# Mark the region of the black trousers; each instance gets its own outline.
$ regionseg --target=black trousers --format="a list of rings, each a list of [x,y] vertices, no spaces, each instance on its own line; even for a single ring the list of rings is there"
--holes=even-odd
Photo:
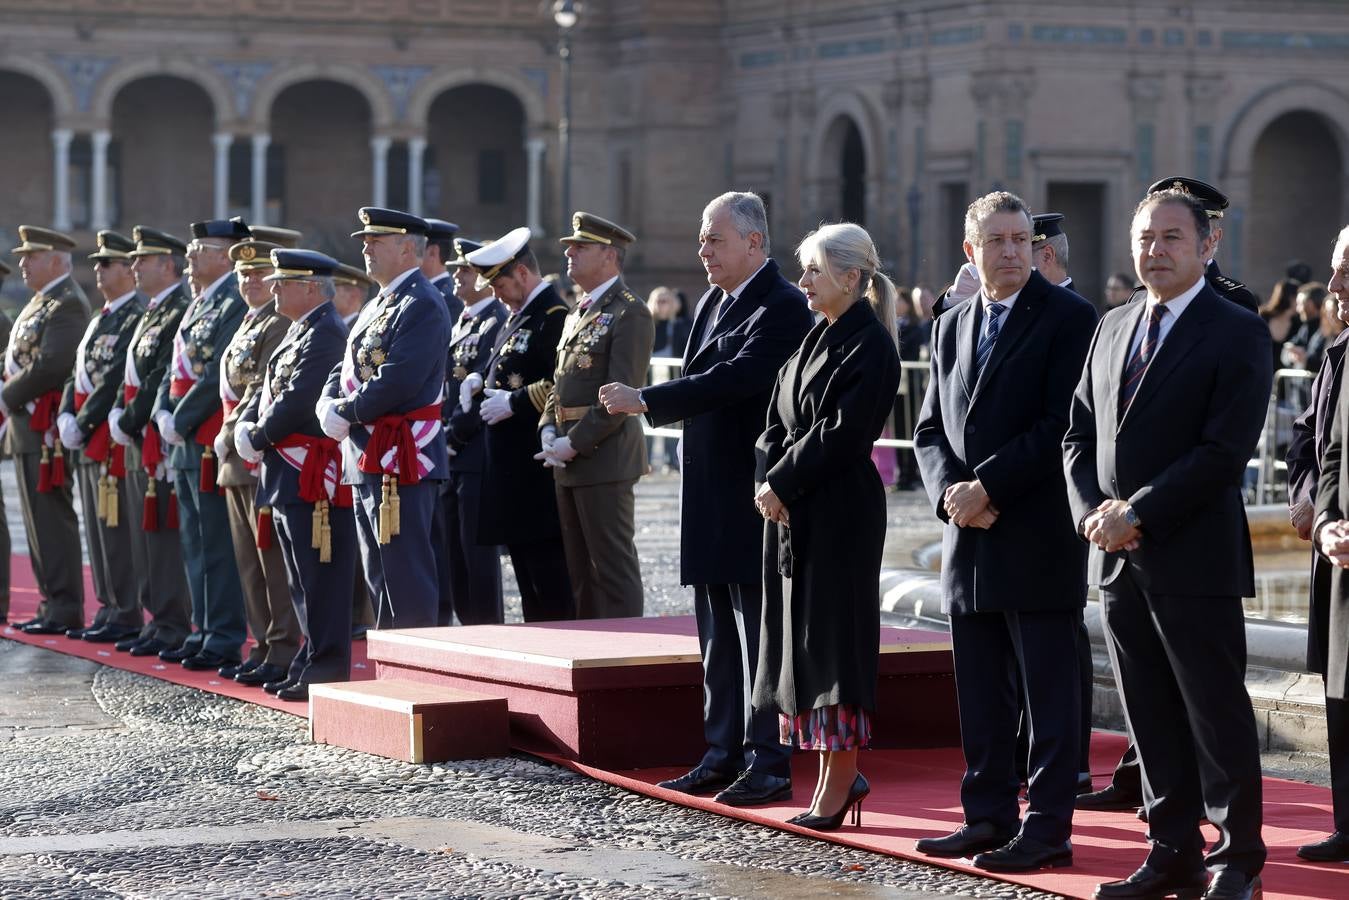
[[[560,537],[547,540],[507,545],[521,593],[524,621],[529,622],[566,620],[575,618],[574,599]]]
[[[504,622],[499,548],[477,544],[477,536],[482,477],[481,473],[451,470],[440,499],[440,506],[444,521],[444,545],[437,545],[447,564],[446,581],[442,586],[438,624],[450,625],[456,614],[462,625],[497,624]]]
[[[1020,833],[1049,845],[1067,841],[1071,832],[1079,760],[1080,702],[1076,644],[1077,610],[989,612],[950,616],[963,751],[967,767],[960,790],[966,823],[988,822],[1006,833],[1018,830],[1017,732],[1020,713],[1019,694],[1024,694],[1030,733],[1027,813]]]
[[[1205,817],[1219,830],[1219,837],[1201,863],[1211,870],[1233,867],[1251,877],[1261,870],[1267,854],[1260,834],[1262,785],[1258,738],[1250,700],[1245,687],[1246,647],[1242,605],[1239,597],[1182,597],[1161,595],[1142,590],[1128,570],[1101,592],[1112,663],[1141,766],[1144,800],[1149,814],[1150,865],[1158,869],[1199,868],[1204,845],[1198,824]]]
[[[1326,709],[1334,825],[1335,830],[1349,835],[1349,700],[1326,697]]]
[[[790,777],[791,746],[781,744],[777,709],[755,709],[751,703],[754,675],[757,670],[762,609],[762,584],[694,585],[694,603],[704,671],[704,730],[708,747],[700,764],[712,770],[733,775],[746,770],[781,777]]]
[[[1080,776],[1090,774],[1090,741],[1092,729],[1092,715],[1094,672],[1089,633],[1080,610],[1077,621],[1077,639],[1076,646],[1078,665],[1080,708],[1079,753],[1078,771]],[[1018,775],[1023,782],[1027,781],[1029,760],[1029,717],[1026,710],[1023,692],[1021,696],[1021,717],[1017,739],[1017,753]]]

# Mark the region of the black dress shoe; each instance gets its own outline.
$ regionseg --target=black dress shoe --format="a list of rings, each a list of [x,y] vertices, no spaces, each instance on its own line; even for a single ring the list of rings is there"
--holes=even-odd
[[[714,796],[714,801],[728,805],[739,807],[761,805],[776,801],[790,799],[792,795],[791,779],[750,771],[741,773],[731,785]]]
[[[144,642],[146,639],[141,637],[138,631],[137,633],[118,641],[114,645],[114,650],[121,652],[127,652],[137,645]]]
[[[275,681],[264,683],[262,686],[265,691],[270,694],[277,694],[282,690],[296,684],[288,677]]]
[[[919,840],[914,844],[917,851],[926,855],[948,858],[963,858],[998,849],[1008,844],[1018,834],[1015,830],[1008,832],[1000,830],[990,822],[981,822],[973,825],[965,824],[952,834],[938,838],[925,838]]]
[[[1077,795],[1089,794],[1093,792],[1092,776],[1088,773],[1079,774],[1076,790]]]
[[[180,646],[172,649],[167,649],[159,653],[159,658],[166,662],[174,662],[179,663],[188,658],[197,655],[201,650],[200,644],[184,644]]]
[[[235,682],[249,686],[260,686],[273,682],[283,681],[287,678],[288,669],[273,664],[263,663],[248,671],[242,671],[234,677]]]
[[[170,651],[175,649],[169,644],[156,638],[150,638],[134,644],[128,651],[130,656],[135,657],[158,656],[162,659],[162,654],[166,651]]]
[[[116,643],[125,639],[138,636],[140,629],[132,627],[113,625],[105,625],[98,628],[86,629],[83,634],[83,640],[93,643]]]
[[[211,651],[203,651],[195,655],[184,659],[180,662],[184,669],[195,671],[217,670],[223,667],[237,665],[239,660],[225,657]]]
[[[1226,868],[1217,873],[1210,882],[1202,900],[1261,900],[1263,894],[1260,876],[1248,876],[1243,872],[1230,868]]]
[[[241,673],[250,672],[257,668],[261,663],[255,660],[245,660],[245,661],[222,666],[218,671],[219,676],[233,680]]]
[[[657,786],[666,789],[696,796],[716,794],[730,787],[738,776],[734,773],[722,773],[701,765],[686,773],[673,779],[659,782]]]
[[[64,633],[67,638],[78,640],[83,639],[86,632],[92,631],[101,626],[93,625],[86,626],[80,625],[65,629]]]
[[[1019,835],[1001,848],[977,854],[972,861],[975,867],[992,872],[1017,873],[1072,865],[1073,855],[1071,843],[1067,841],[1052,845],[1042,843],[1023,835]]]
[[[13,623],[13,628],[20,631],[31,625],[38,624],[43,620],[39,617],[34,617],[34,618],[20,622]]]
[[[1207,876],[1202,868],[1185,871],[1160,870],[1145,864],[1126,879],[1098,884],[1093,895],[1096,900],[1154,900],[1154,898],[1175,897],[1179,900],[1199,900],[1204,890]]]
[[[1318,862],[1349,861],[1349,836],[1342,832],[1336,831],[1322,841],[1301,846],[1296,851],[1297,856],[1305,860]]]
[[[360,626],[352,629],[351,640],[355,641],[364,640],[366,639],[368,628],[367,626]]]
[[[37,621],[24,626],[22,630],[25,634],[34,635],[55,635],[64,634],[71,630],[69,626],[49,622],[42,620]]]
[[[1119,811],[1136,809],[1142,805],[1142,797],[1134,793],[1125,791],[1118,788],[1112,783],[1101,790],[1076,796],[1075,808],[1080,809],[1100,811]]]
[[[302,683],[298,683],[282,688],[275,693],[278,699],[289,701],[307,701],[309,697],[308,685]]]

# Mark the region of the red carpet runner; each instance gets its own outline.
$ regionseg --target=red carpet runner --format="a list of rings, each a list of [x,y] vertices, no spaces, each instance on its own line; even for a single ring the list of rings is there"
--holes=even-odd
[[[875,751],[862,754],[862,765],[874,791],[864,804],[862,829],[847,827],[831,834],[810,832],[785,824],[785,819],[801,810],[813,792],[817,765],[814,754],[798,754],[794,763],[795,805],[740,810],[713,803],[710,798],[695,798],[660,790],[654,783],[680,772],[674,769],[607,772],[538,753],[556,763],[621,788],[676,803],[883,854],[935,864],[989,877],[963,862],[931,860],[912,851],[915,839],[950,832],[961,820],[958,793],[963,764],[958,748],[934,750]],[[1271,851],[1263,876],[1266,898],[1314,898],[1328,900],[1349,899],[1349,866],[1303,864],[1293,855],[1296,846],[1322,837],[1331,827],[1330,793],[1327,789],[1268,777],[1264,781],[1264,837]],[[1070,868],[1001,879],[1072,897],[1089,898],[1097,882],[1124,877],[1141,863],[1146,852],[1145,827],[1130,813],[1079,813],[1074,819],[1074,865]],[[92,660],[99,663],[296,714],[307,715],[307,704],[280,701],[257,688],[248,688],[220,678],[214,672],[194,673],[152,658],[135,659],[106,647],[57,636],[27,636],[5,625],[0,636]],[[13,557],[11,622],[30,619],[38,602],[27,557]],[[1100,732],[1093,737],[1092,762],[1098,786],[1103,785],[1123,749],[1124,739]],[[353,646],[354,679],[373,678],[373,667],[367,668],[364,642]],[[94,609],[93,590],[86,577],[87,609]],[[1205,834],[1211,841],[1216,833],[1205,825]]]

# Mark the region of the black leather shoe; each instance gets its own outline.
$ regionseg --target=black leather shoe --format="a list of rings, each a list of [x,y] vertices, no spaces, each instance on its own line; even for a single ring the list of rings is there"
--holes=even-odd
[[[227,678],[232,680],[242,673],[250,672],[257,668],[261,663],[254,660],[245,660],[245,661],[224,666],[218,670],[218,674],[222,677]]]
[[[1119,789],[1113,783],[1099,791],[1078,795],[1075,801],[1075,808],[1080,809],[1099,811],[1115,811],[1132,810],[1142,806],[1142,797],[1136,794]]]
[[[34,617],[34,618],[20,622],[14,622],[12,627],[17,630],[21,631],[30,625],[34,625],[39,623],[43,620],[39,617]]]
[[[83,639],[85,633],[95,630],[102,626],[96,625],[79,625],[65,629],[64,633],[67,638],[78,640]]]
[[[1248,876],[1243,872],[1230,868],[1226,868],[1214,875],[1203,895],[1203,900],[1261,900],[1263,894],[1260,876]]]
[[[158,656],[162,658],[162,653],[176,649],[169,644],[156,638],[150,638],[135,644],[128,651],[130,656],[137,657]]]
[[[42,620],[26,625],[21,629],[25,634],[34,635],[58,635],[67,633],[70,629],[69,626],[62,625]]]
[[[1045,844],[1023,835],[1019,835],[1001,848],[977,854],[973,859],[973,865],[977,868],[992,872],[1017,873],[1072,865],[1073,855],[1071,843],[1067,841],[1053,845]]]
[[[659,782],[657,786],[662,788],[696,796],[717,794],[732,786],[737,777],[735,773],[722,773],[700,765],[687,773],[672,779]]]
[[[179,663],[188,658],[197,655],[201,649],[200,644],[184,644],[179,647],[162,651],[159,654],[159,658],[166,662],[174,662]]]
[[[210,651],[203,651],[195,655],[184,659],[180,662],[184,669],[195,671],[217,670],[223,667],[238,665],[239,660],[225,657]]]
[[[298,683],[282,688],[275,693],[278,699],[289,701],[307,701],[309,697],[308,685],[302,683]]]
[[[288,677],[276,681],[264,683],[262,686],[267,693],[273,694],[277,694],[282,690],[296,684]]]
[[[367,635],[368,627],[366,626],[359,626],[352,629],[351,639],[354,641],[365,640]]]
[[[1204,890],[1207,877],[1203,868],[1186,871],[1173,871],[1156,869],[1145,863],[1126,879],[1098,884],[1093,895],[1096,900],[1151,900],[1173,896],[1181,900],[1199,900]]]
[[[83,634],[83,640],[93,643],[116,643],[128,638],[139,636],[139,628],[114,625],[105,625],[98,628],[86,629]]]
[[[128,652],[134,647],[149,639],[141,637],[139,631],[137,633],[118,641],[114,645],[114,650],[121,652]]]
[[[998,849],[1010,843],[1017,835],[1017,831],[1005,832],[998,829],[991,823],[981,822],[973,825],[965,824],[952,834],[938,838],[925,838],[919,840],[914,844],[917,851],[926,855],[948,858],[964,858]]]
[[[791,779],[750,771],[741,773],[733,783],[714,797],[715,802],[738,807],[761,805],[776,801],[790,799],[792,795]]]
[[[287,677],[288,669],[272,664],[263,663],[248,671],[237,674],[233,679],[238,683],[249,686],[261,686],[271,682],[285,681]]]
[[[1296,851],[1297,856],[1305,860],[1318,862],[1349,861],[1349,835],[1336,831],[1323,841],[1301,846]]]
[[[1092,776],[1089,773],[1079,774],[1076,790],[1077,795],[1081,795],[1088,794],[1093,792]]]

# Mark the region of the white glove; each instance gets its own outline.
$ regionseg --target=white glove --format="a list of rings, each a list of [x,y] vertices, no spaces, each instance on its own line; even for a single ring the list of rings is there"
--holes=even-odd
[[[945,308],[949,308],[955,304],[977,294],[981,289],[982,285],[977,269],[973,263],[967,262],[960,269],[948,294]]]
[[[120,420],[124,413],[124,409],[115,407],[110,410],[107,420],[110,435],[115,442],[122,446],[129,446],[132,442],[131,436],[125,433],[120,427]]]
[[[77,450],[82,446],[84,439],[77,423],[75,415],[69,412],[58,415],[57,427],[61,443],[66,449]]]
[[[323,399],[318,402],[315,410],[318,417],[321,429],[328,437],[339,442],[345,440],[349,435],[351,423],[336,412],[337,401],[332,399]]]
[[[552,443],[533,458],[542,462],[545,467],[558,468],[566,468],[566,464],[577,456],[578,452],[571,445],[569,437],[565,436],[555,438]]]
[[[213,443],[213,452],[217,459],[223,459],[226,457],[229,447],[228,439],[223,429],[216,434]]]
[[[493,425],[510,418],[514,413],[510,405],[510,392],[504,389],[484,388],[484,392],[487,396],[480,407],[480,417],[486,424]]]
[[[463,412],[468,412],[471,407],[473,395],[477,393],[483,389],[483,378],[481,374],[475,372],[468,375],[461,384],[459,390],[459,404]]]
[[[458,455],[458,451],[454,447],[447,444],[447,454],[450,459]]]
[[[250,429],[246,424],[235,429],[234,436],[235,447],[241,458],[249,463],[256,463],[262,460],[264,454],[253,447],[250,436]]]
[[[540,434],[541,440],[541,446],[544,451],[548,451],[553,445],[557,438],[557,431],[554,425],[549,425],[544,427]]]
[[[166,410],[162,410],[155,415],[155,421],[162,439],[167,443],[174,446],[184,446],[185,442],[180,434],[176,431],[173,413]]]

